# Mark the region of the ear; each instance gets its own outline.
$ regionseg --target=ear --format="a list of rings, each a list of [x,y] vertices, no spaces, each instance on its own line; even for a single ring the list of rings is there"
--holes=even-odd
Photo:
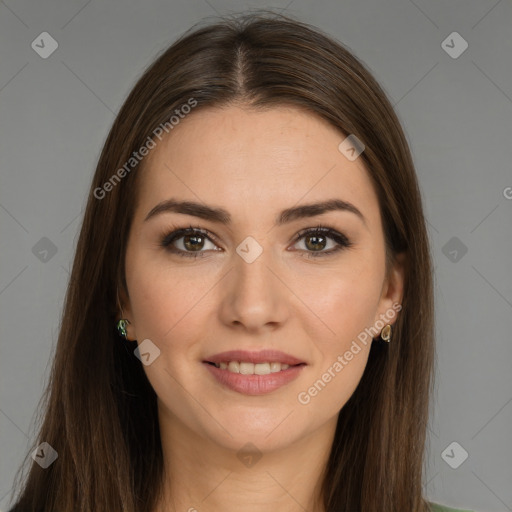
[[[388,275],[383,282],[382,292],[375,320],[381,320],[381,315],[385,315],[387,311],[388,313],[387,317],[389,318],[389,312],[393,311],[392,319],[388,323],[393,324],[396,320],[396,305],[402,303],[404,286],[405,281],[407,261],[405,253],[399,253],[395,255],[395,260],[390,269]]]
[[[127,340],[131,341],[135,341],[137,339],[136,334],[134,322],[130,301],[125,289],[121,286],[118,290],[118,299],[116,321],[117,322],[121,319],[126,319],[129,323],[126,328],[127,334]]]

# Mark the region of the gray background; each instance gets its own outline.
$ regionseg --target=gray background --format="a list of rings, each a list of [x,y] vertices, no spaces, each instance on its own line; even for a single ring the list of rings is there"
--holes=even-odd
[[[70,1],[0,0],[0,142],[1,148],[0,229],[0,336],[2,347],[0,362],[0,426],[2,455],[0,465],[0,510],[6,510],[14,475],[34,435],[34,413],[46,380],[58,331],[63,299],[89,184],[101,147],[116,113],[138,76],[157,54],[194,23],[207,16],[253,8],[272,7],[320,27],[348,46],[373,72],[394,103],[411,145],[423,194],[435,266],[438,346],[437,383],[429,431],[425,485],[426,497],[448,505],[492,512],[512,510],[512,345],[511,341],[512,313],[512,187],[512,2],[504,0],[439,1],[405,0],[323,1],[285,0],[267,4],[262,2],[215,0],[172,1]],[[44,60],[30,45],[45,30],[59,43],[56,51]],[[470,46],[455,59],[442,48],[449,44],[454,52],[463,48],[455,38],[441,44],[455,30]],[[460,465],[464,449],[469,457]]]

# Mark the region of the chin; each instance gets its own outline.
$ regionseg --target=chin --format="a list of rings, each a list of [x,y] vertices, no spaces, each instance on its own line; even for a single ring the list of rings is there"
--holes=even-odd
[[[245,452],[268,453],[277,450],[285,449],[296,441],[295,434],[288,429],[284,429],[280,432],[274,431],[273,433],[271,429],[263,428],[259,428],[254,426],[242,429],[240,425],[235,429],[230,429],[231,436],[225,433],[221,436],[210,437],[216,444],[224,449],[234,451],[239,456]]]

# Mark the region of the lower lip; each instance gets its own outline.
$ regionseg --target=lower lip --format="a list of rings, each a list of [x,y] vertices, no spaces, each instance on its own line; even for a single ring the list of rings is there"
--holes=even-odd
[[[291,366],[287,369],[265,375],[245,375],[218,368],[215,366],[207,363],[203,363],[215,378],[223,385],[236,392],[248,395],[260,395],[272,392],[287,384],[297,378],[302,370],[306,365]]]

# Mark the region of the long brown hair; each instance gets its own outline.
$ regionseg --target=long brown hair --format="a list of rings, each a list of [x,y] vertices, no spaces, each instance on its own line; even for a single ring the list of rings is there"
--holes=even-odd
[[[175,128],[169,121],[175,110],[194,101],[194,112],[206,106],[224,106],[236,101],[254,109],[286,104],[303,108],[327,120],[343,134],[354,134],[366,145],[362,157],[378,195],[389,263],[399,253],[405,253],[408,261],[402,305],[390,345],[373,343],[365,371],[355,392],[341,410],[323,484],[325,511],[427,512],[429,504],[422,495],[422,475],[430,394],[433,387],[434,340],[431,259],[421,198],[410,150],[398,119],[383,90],[362,63],[341,44],[307,24],[274,13],[260,12],[218,20],[193,28],[159,56],[136,83],[117,116],[102,151],[92,183],[66,295],[62,321],[49,382],[40,404],[44,412],[35,447],[47,441],[59,456],[46,470],[32,462],[15,510],[28,511],[152,512],[161,491],[163,463],[155,393],[129,343],[121,340],[115,330],[118,290],[125,290],[124,255],[137,196],[137,177],[144,163],[126,167],[135,152],[154,136],[156,127]],[[125,172],[120,180],[112,177],[124,166]]]

